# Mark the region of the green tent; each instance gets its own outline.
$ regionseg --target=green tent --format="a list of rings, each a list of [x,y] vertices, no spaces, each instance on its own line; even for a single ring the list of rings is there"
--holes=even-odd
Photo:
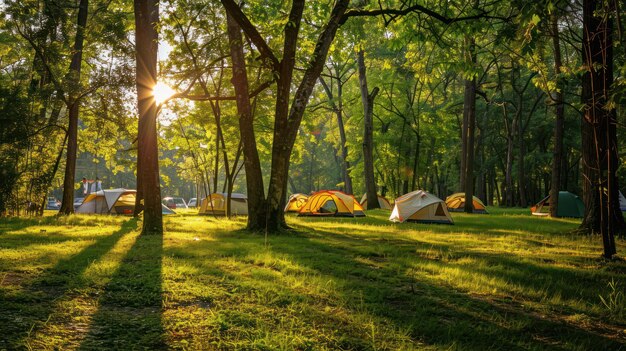
[[[581,199],[576,195],[566,191],[559,191],[559,197],[557,217],[567,217],[582,218],[584,215],[584,205]],[[550,202],[549,204],[550,197],[548,196],[531,208],[532,215],[545,216],[549,215],[550,207]]]

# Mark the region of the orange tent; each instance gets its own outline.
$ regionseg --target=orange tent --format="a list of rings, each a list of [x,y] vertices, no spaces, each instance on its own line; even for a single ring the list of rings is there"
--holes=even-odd
[[[323,190],[317,192],[310,196],[305,204],[299,210],[299,216],[337,216],[352,217],[365,216],[363,208],[352,195],[347,194],[340,191],[330,190]]]
[[[456,193],[447,197],[445,202],[449,210],[455,212],[460,212],[464,210],[465,202],[466,201],[464,193]],[[480,213],[487,214],[486,208],[480,199],[473,195],[473,213]]]
[[[300,193],[297,193],[290,196],[284,209],[284,212],[298,212],[301,207],[305,204],[308,198],[308,196]]]

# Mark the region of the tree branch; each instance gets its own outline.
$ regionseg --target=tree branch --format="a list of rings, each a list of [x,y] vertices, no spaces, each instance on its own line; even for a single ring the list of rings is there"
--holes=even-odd
[[[168,100],[176,98],[183,98],[194,101],[219,101],[236,100],[236,96],[221,96],[199,95],[188,95],[189,89],[185,92],[175,94]],[[259,94],[273,84],[275,82],[272,80],[265,82],[255,89],[249,93],[249,98],[253,98]]]
[[[340,20],[340,25],[342,25],[351,17],[369,17],[391,15],[393,16],[387,23],[396,18],[414,12],[422,13],[427,15],[432,18],[436,19],[445,24],[450,24],[463,21],[481,19],[498,19],[506,21],[510,20],[510,17],[493,16],[489,15],[489,12],[483,11],[476,15],[451,18],[447,17],[425,7],[420,5],[414,5],[403,9],[385,9],[381,8],[376,10],[367,10],[355,9],[347,11],[345,13]]]
[[[269,46],[238,5],[232,0],[220,0],[222,4],[233,18],[239,25],[246,35],[253,43],[257,48],[263,57],[267,58],[271,61],[271,65],[274,71],[279,71],[280,63]]]

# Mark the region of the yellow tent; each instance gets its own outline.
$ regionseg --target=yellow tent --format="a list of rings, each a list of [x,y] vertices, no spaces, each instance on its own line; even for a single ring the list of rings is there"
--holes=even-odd
[[[380,208],[383,209],[388,210],[392,210],[393,206],[391,206],[390,202],[384,197],[380,195],[377,195]],[[367,194],[364,194],[361,199],[360,203],[363,208],[367,208]]]
[[[363,208],[352,195],[347,194],[340,191],[328,190],[323,190],[317,192],[310,196],[305,204],[299,209],[299,216],[343,216],[348,217],[365,216]]]
[[[284,212],[298,212],[301,207],[305,204],[308,198],[308,196],[300,193],[297,193],[290,196],[284,209]]]
[[[223,193],[213,193],[208,197],[203,199],[198,214],[218,215],[226,215],[226,200],[227,194]],[[232,215],[248,215],[248,207],[247,198],[244,194],[236,193],[232,193],[230,202]]]
[[[447,197],[445,202],[449,210],[455,212],[460,212],[464,211],[465,201],[465,193],[456,193]],[[487,214],[486,207],[479,198],[473,195],[473,213],[478,213]]]
[[[444,201],[425,191],[419,190],[404,195],[396,199],[392,213],[388,220],[393,222],[397,222],[401,223],[406,221],[422,223],[431,223],[454,224]]]

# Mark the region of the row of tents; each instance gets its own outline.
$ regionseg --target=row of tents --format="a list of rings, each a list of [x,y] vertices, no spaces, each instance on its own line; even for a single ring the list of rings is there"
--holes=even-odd
[[[448,212],[459,212],[464,211],[465,203],[465,194],[459,193],[448,196],[445,201],[425,191],[419,190],[404,195],[396,199],[393,206],[384,196],[377,195],[380,208],[393,211],[390,220],[402,222],[406,220],[412,220],[420,222],[443,223],[453,223]],[[285,208],[285,212],[296,212],[301,216],[364,216],[363,209],[367,207],[367,196],[363,195],[359,203],[353,196],[339,191],[329,190],[323,190],[312,195],[296,194],[290,196]],[[584,205],[581,199],[575,194],[562,190],[559,194],[559,204],[557,212],[557,217],[565,217],[580,218],[584,216]],[[548,196],[531,208],[531,214],[538,216],[548,216],[550,209],[550,197]],[[488,213],[484,204],[480,199],[474,196],[472,202],[473,213]],[[626,212],[626,198],[620,191],[619,195],[620,209]]]
[[[328,201],[332,200],[336,202],[338,201],[347,202],[356,201],[353,196],[344,193],[340,191],[332,190],[324,190],[313,194],[311,197],[303,194],[294,194],[290,196],[285,208],[285,212],[297,212],[302,215],[309,213],[300,212],[301,208],[306,204],[309,198],[320,198]],[[457,193],[447,197],[445,203],[450,211],[463,211],[465,204],[465,195],[462,193]],[[477,197],[473,197],[473,209],[475,213],[487,213],[485,205]],[[392,210],[394,206],[384,197],[378,194],[378,201],[381,209]],[[367,194],[364,194],[358,203],[362,209],[367,207]],[[395,204],[407,195],[419,192],[417,191],[402,196],[394,201]],[[349,200],[346,196],[347,196],[354,200]],[[424,191],[421,191],[426,194],[430,194]],[[318,212],[314,210],[313,213],[315,214]],[[320,207],[324,208],[324,204]]]
[[[378,195],[378,201],[381,209],[392,210],[390,220],[396,222],[411,221],[425,223],[439,223],[454,224],[449,211],[462,211],[465,204],[465,195],[460,193],[451,195],[444,201],[436,196],[425,191],[419,190],[404,195],[396,199],[393,206],[385,197]],[[332,216],[355,217],[365,216],[364,209],[367,205],[367,198],[365,194],[359,202],[351,195],[335,190],[322,190],[309,196],[302,194],[295,194],[291,195],[285,207],[285,212],[296,212],[300,216]],[[485,206],[478,198],[474,197],[472,205],[475,213],[487,213]]]
[[[462,192],[451,195],[444,201],[436,196],[425,191],[419,190],[404,195],[394,200],[393,206],[385,197],[378,195],[379,207],[392,211],[390,220],[396,222],[413,221],[429,223],[453,223],[449,212],[463,211],[465,204],[465,196]],[[285,207],[285,212],[296,212],[300,216],[317,216],[360,217],[365,216],[364,210],[367,206],[367,196],[363,195],[359,202],[351,195],[335,190],[321,190],[309,196],[302,194],[294,194],[290,196]],[[75,213],[122,214],[133,214],[136,196],[136,190],[119,188],[102,190],[89,194],[77,208]],[[578,196],[569,192],[561,191],[559,197],[558,217],[572,217],[579,218],[584,216],[584,204]],[[198,214],[222,215],[226,214],[227,195],[223,193],[214,193],[202,200]],[[248,211],[247,197],[243,194],[232,192],[230,204],[232,215],[247,215]],[[539,216],[545,216],[549,215],[550,197],[548,196],[531,208],[531,214]],[[472,204],[475,213],[488,213],[485,206],[478,197],[473,197]],[[626,198],[620,191],[619,198],[621,211],[626,211]],[[162,214],[175,214],[175,212],[162,204]]]

